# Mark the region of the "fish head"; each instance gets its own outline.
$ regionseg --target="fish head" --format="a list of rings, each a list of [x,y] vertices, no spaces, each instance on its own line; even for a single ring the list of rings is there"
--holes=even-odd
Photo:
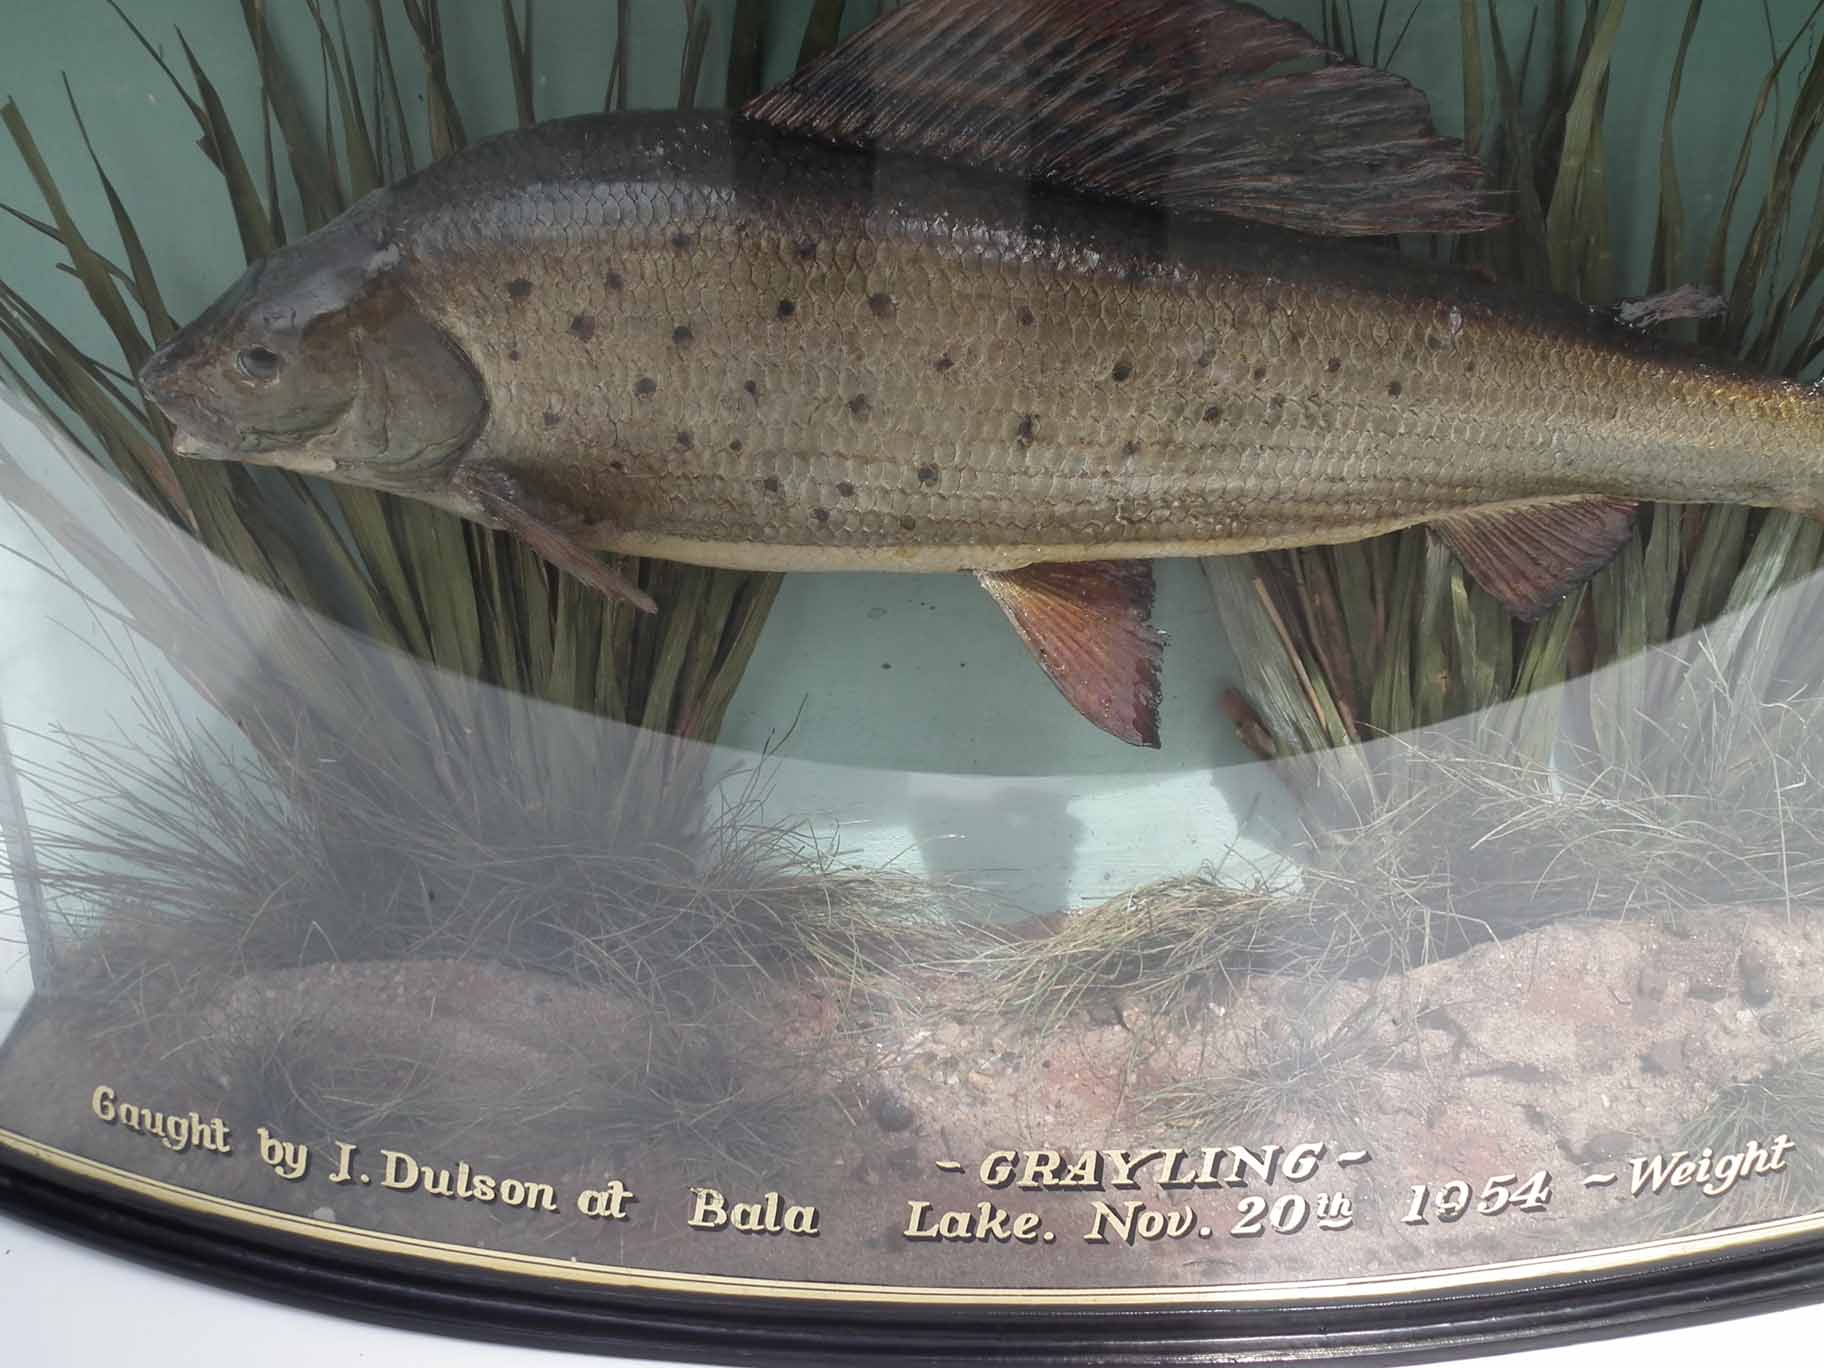
[[[137,377],[142,390],[174,424],[173,450],[195,458],[244,461],[410,494],[429,495],[447,481],[455,459],[481,429],[488,407],[483,380],[456,340],[419,310],[410,292],[398,248],[388,243],[383,224],[359,209],[255,264],[200,316],[166,341],[146,362]]]

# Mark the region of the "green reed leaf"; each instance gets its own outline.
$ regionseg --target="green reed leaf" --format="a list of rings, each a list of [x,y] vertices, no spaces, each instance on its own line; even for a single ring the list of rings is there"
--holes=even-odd
[[[466,144],[468,139],[458,105],[450,84],[444,43],[439,0],[401,0],[410,26],[418,42],[425,69],[426,99],[429,118],[430,155],[433,160],[445,158]]]
[[[501,0],[509,69],[511,74],[518,120],[521,127],[528,127],[537,122],[534,94],[532,38],[533,15],[532,0],[524,0],[524,25],[515,15],[513,0]]]
[[[347,204],[339,183],[312,126],[311,117],[284,64],[277,60],[266,13],[268,0],[241,0],[243,21],[255,53],[264,99],[276,120],[287,149],[290,167],[300,198],[306,230],[314,230],[338,215]]]
[[[1556,186],[1547,215],[1547,246],[1554,289],[1569,294],[1587,292],[1601,299],[1607,272],[1595,277],[1579,267],[1604,254],[1607,240],[1607,204],[1604,186],[1600,115],[1612,60],[1627,0],[1606,0],[1599,11],[1591,8],[1587,55],[1581,59],[1566,118]]]
[[[807,22],[797,59],[797,67],[803,68],[832,50],[839,41],[847,0],[816,0]]]
[[[379,157],[360,96],[360,88],[346,34],[342,33],[340,43],[332,36],[322,13],[321,0],[307,0],[307,7],[317,29],[323,58],[333,80],[342,133],[343,155],[348,174],[350,199],[359,199],[383,183]]]
[[[1685,283],[1684,214],[1678,179],[1674,131],[1675,117],[1681,93],[1685,68],[1702,10],[1703,0],[1690,0],[1668,87],[1660,139],[1660,191],[1657,210],[1655,239],[1649,272],[1648,291],[1653,292],[1676,288]]]

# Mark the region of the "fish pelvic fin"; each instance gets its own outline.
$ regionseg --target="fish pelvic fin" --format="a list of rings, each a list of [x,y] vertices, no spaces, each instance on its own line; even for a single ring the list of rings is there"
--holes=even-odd
[[[532,501],[509,474],[492,468],[463,471],[457,478],[461,488],[487,516],[514,534],[540,557],[611,600],[623,602],[644,613],[656,612],[656,601],[632,584],[615,568],[553,522],[531,511]]]
[[[1614,558],[1632,535],[1637,502],[1598,496],[1469,511],[1433,521],[1428,526],[1450,546],[1471,576],[1521,621],[1535,621]]]
[[[742,113],[776,128],[846,146],[885,149],[976,165],[1086,193],[1181,211],[1216,213],[1333,235],[1483,230],[1506,221],[1478,163],[1457,141],[1436,134],[1426,98],[1405,80],[1341,59],[1295,23],[1277,20],[1238,0],[911,0],[746,106]]]
[[[1068,702],[1091,723],[1128,744],[1158,749],[1164,634],[1150,625],[1155,583],[1150,561],[1131,560],[1034,565],[1012,571],[978,573],[978,579],[1006,614],[1018,635]]]

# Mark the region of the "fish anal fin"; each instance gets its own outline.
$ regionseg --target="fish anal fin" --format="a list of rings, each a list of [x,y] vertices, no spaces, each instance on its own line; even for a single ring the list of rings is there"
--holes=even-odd
[[[1425,96],[1386,72],[1339,60],[1302,28],[1233,0],[919,0],[896,9],[743,109],[745,115],[786,131],[848,146],[882,148],[985,167],[1085,192],[1179,211],[1212,212],[1338,235],[1481,230],[1504,222],[1477,162],[1455,141],[1436,135]]]
[[[1154,584],[1151,562],[1141,560],[1032,565],[1018,570],[978,573],[978,579],[997,602],[1039,664],[1071,705],[1093,724],[1126,743],[1157,749],[1164,635],[1151,625]]]
[[[467,470],[459,477],[463,492],[469,495],[485,514],[518,537],[539,556],[611,600],[624,602],[644,613],[656,612],[656,601],[628,581],[615,567],[604,561],[550,519],[548,510],[532,511],[534,500],[527,496],[513,477],[500,470]]]
[[[1631,537],[1637,502],[1603,497],[1587,497],[1472,510],[1430,522],[1430,527],[1445,540],[1474,579],[1522,621],[1534,621],[1607,564]]]

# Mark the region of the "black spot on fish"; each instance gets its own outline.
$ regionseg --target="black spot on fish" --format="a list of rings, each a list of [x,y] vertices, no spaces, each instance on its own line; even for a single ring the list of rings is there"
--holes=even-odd
[[[649,398],[657,392],[657,384],[655,380],[649,377],[640,377],[634,385],[634,393],[641,398]]]
[[[849,411],[856,417],[863,417],[870,411],[871,405],[868,397],[864,394],[855,394],[848,402]]]
[[[1136,85],[1129,85],[1118,94],[1113,102],[1114,109],[1122,113],[1130,113],[1141,104],[1145,97],[1144,92]]]
[[[507,289],[509,296],[515,301],[524,301],[532,291],[532,281],[521,276],[508,282]]]
[[[1197,357],[1195,365],[1200,369],[1207,369],[1213,364],[1215,357],[1214,350],[1206,349]]]
[[[743,389],[751,397],[757,398],[759,393],[759,387],[757,381],[751,379],[744,382]]]
[[[1341,358],[1332,356],[1326,364],[1326,370],[1331,374],[1338,374],[1343,368],[1343,362]]]
[[[688,348],[694,340],[694,335],[691,328],[687,325],[679,325],[672,331],[672,340],[675,346],[682,348]]]
[[[694,239],[690,233],[680,230],[671,235],[670,242],[673,248],[680,251],[688,251],[694,244]]]
[[[1403,394],[1403,384],[1398,380],[1393,380],[1388,384],[1387,391],[1391,397],[1398,398]]]
[[[562,420],[561,415],[554,410],[548,409],[543,414],[543,426],[548,429],[558,426]]]
[[[728,448],[729,452],[738,454],[743,451],[744,447],[742,440],[737,438],[732,440],[729,444]]]
[[[1218,404],[1211,404],[1204,409],[1202,416],[1202,420],[1207,423],[1216,423],[1223,417],[1222,407]]]
[[[1159,59],[1157,50],[1149,43],[1142,41],[1137,41],[1130,44],[1126,54],[1128,64],[1152,74],[1152,69],[1158,65]]]
[[[827,508],[819,507],[813,507],[812,514],[815,520],[820,524],[827,523],[830,517],[830,512]]]
[[[688,451],[694,447],[694,439],[692,433],[687,430],[681,430],[676,433],[675,441],[679,449]]]
[[[1133,440],[1128,440],[1122,447],[1123,454],[1130,457],[1138,454],[1140,447],[1140,442]]]
[[[1016,430],[1016,438],[1022,446],[1029,446],[1036,440],[1037,415],[1027,414],[1021,417]]]
[[[617,459],[609,461],[609,468],[612,472],[621,473],[625,471],[625,463]]]
[[[935,370],[941,373],[946,372],[953,368],[957,363],[947,354],[937,359],[933,364]]]
[[[1253,380],[1257,383],[1263,382],[1267,378],[1268,372],[1268,368],[1264,365],[1257,365],[1252,372]]]
[[[780,492],[781,488],[781,482],[777,477],[769,475],[763,479],[762,484],[766,492],[775,494]]]
[[[1465,363],[1465,374],[1475,374],[1477,368],[1475,360],[1470,360]]]
[[[1036,30],[1028,32],[1021,41],[1021,51],[1029,55],[1035,53],[1043,44],[1045,40],[1043,34]]]
[[[1036,323],[1036,316],[1029,306],[1023,305],[1018,309],[1017,318],[1020,325],[1024,327],[1033,327]]]
[[[916,474],[920,484],[929,486],[938,483],[940,476],[938,466],[928,463],[918,467]]]
[[[568,331],[579,340],[586,342],[592,339],[596,330],[596,324],[593,315],[586,313],[579,313],[572,318]]]
[[[521,354],[518,348],[512,348],[507,353],[507,359],[515,363],[521,359]]]
[[[1428,348],[1435,351],[1445,349],[1448,345],[1447,341],[1436,333],[1427,332],[1425,341]]]
[[[1269,401],[1269,409],[1272,415],[1276,418],[1282,414],[1287,402],[1286,397],[1281,394],[1274,394]]]
[[[776,311],[777,317],[782,320],[788,320],[795,316],[797,309],[796,303],[789,299],[781,299],[778,304]]]
[[[609,291],[617,293],[623,291],[625,284],[624,276],[618,271],[609,271],[605,277],[605,285]]]
[[[839,495],[846,498],[851,498],[855,496],[856,488],[853,483],[845,480],[837,483],[836,488]]]
[[[908,532],[914,531],[917,525],[916,520],[912,515],[902,515],[899,520],[899,525],[902,530]]]
[[[1111,375],[1114,383],[1124,383],[1132,377],[1134,369],[1130,362],[1123,360],[1114,367]]]
[[[882,292],[878,292],[871,295],[868,300],[868,306],[871,312],[875,317],[885,320],[894,318],[898,308],[892,295]]]
[[[796,255],[801,260],[811,260],[816,258],[818,251],[818,245],[815,240],[802,239],[795,246]]]

